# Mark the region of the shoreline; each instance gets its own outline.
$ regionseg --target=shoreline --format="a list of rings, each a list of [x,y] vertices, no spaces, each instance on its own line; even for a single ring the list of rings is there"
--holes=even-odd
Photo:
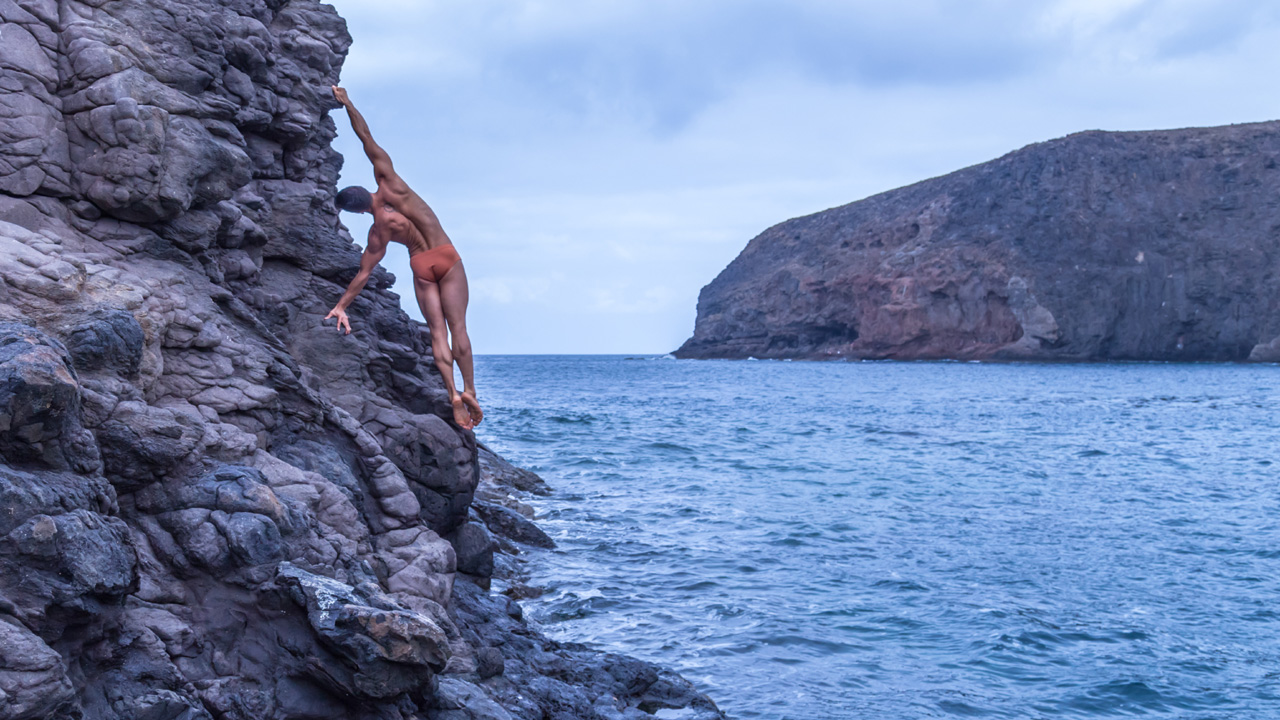
[[[528,585],[527,554],[556,548],[555,542],[534,521],[534,509],[523,501],[530,495],[548,496],[553,490],[539,475],[511,463],[477,439],[477,454],[481,477],[472,503],[473,521],[484,526],[492,541],[465,543],[459,547],[459,577],[453,589],[457,609],[449,608],[460,629],[475,632],[492,646],[531,643],[523,651],[539,648],[535,655],[552,654],[591,691],[603,691],[607,685],[615,699],[631,698],[627,703],[647,717],[665,710],[665,717],[681,720],[728,720],[713,701],[675,671],[662,665],[578,643],[551,640],[525,618],[518,601],[541,596],[542,589]],[[493,668],[492,659],[479,656],[474,667],[467,667],[465,659],[455,668],[446,668],[441,678],[449,678],[451,669],[461,676],[474,675],[489,683],[494,698],[510,700],[510,688],[502,685],[511,675],[518,685],[538,673],[538,662],[522,656]],[[488,576],[462,573],[463,565],[489,571]],[[494,591],[492,581],[498,581],[507,587]],[[602,676],[599,668],[609,668]]]

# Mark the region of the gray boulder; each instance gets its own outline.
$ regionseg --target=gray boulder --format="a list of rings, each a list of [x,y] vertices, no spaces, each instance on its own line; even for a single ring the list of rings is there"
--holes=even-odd
[[[460,527],[447,537],[455,551],[458,571],[482,578],[489,578],[494,574],[494,552],[497,548],[497,543],[487,527],[483,523],[471,522]]]
[[[450,656],[448,640],[443,631],[427,617],[405,609],[379,592],[354,588],[334,580],[303,571],[289,563],[281,563],[277,579],[297,604],[306,610],[308,621],[324,643],[345,660],[344,672],[338,672],[331,666],[318,673],[318,681],[337,681],[345,692],[376,700],[392,698],[421,688],[424,677],[443,670]]]

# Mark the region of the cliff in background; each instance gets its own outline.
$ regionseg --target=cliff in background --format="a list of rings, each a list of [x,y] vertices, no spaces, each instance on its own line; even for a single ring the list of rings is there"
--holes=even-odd
[[[1214,128],[1122,133],[1088,132],[1024,148],[1000,159],[773,227],[761,234],[700,294],[694,335],[675,354],[687,358],[913,359],[1278,361],[1280,350],[1280,122]]]
[[[331,148],[330,94],[351,39],[331,7],[309,0],[0,0],[0,719],[81,718],[92,720],[284,719],[644,718],[664,707],[690,719],[722,716],[678,677],[644,662],[550,642],[524,623],[518,603],[485,590],[495,566],[510,567],[509,554],[547,542],[516,497],[541,485],[477,446],[474,436],[453,426],[425,327],[406,316],[381,270],[352,308],[353,335],[342,335],[321,321],[357,268],[359,253],[331,207],[341,159]]]

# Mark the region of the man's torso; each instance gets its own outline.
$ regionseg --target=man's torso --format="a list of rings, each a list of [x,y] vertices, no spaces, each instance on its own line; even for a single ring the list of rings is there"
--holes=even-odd
[[[413,243],[420,241],[422,249],[433,249],[441,245],[452,245],[451,240],[444,231],[436,215],[429,205],[410,189],[406,188],[407,194],[397,204],[403,212],[398,211],[385,195],[387,191],[380,185],[379,190],[373,197],[375,220],[375,224],[380,216],[386,217],[388,222],[396,219],[408,225],[412,239],[407,238],[395,241],[409,245],[412,254],[418,252]]]
[[[375,231],[381,234],[386,241],[398,243],[406,246],[411,256],[429,249],[429,245],[411,221],[375,195],[373,211]]]

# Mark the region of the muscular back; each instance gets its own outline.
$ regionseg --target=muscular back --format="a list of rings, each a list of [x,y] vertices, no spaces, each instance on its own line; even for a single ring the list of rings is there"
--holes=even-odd
[[[406,246],[411,256],[428,249],[432,247],[417,228],[416,224],[385,200],[383,193],[380,191],[373,196],[374,229],[388,242],[395,242]]]
[[[424,239],[428,248],[433,248],[451,243],[450,239],[443,229],[437,216],[427,203],[398,176],[393,173],[385,182],[379,182],[379,188],[375,199],[380,198],[396,212],[409,221],[420,237]]]

